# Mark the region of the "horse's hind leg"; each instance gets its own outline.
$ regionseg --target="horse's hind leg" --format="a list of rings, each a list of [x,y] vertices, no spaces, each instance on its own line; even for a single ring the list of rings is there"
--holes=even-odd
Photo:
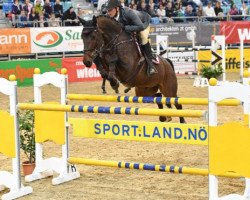
[[[156,93],[158,90],[158,86],[154,86],[156,87],[148,88],[150,87],[146,88],[140,88],[136,87],[135,90],[136,96],[145,96],[158,97],[162,97],[162,94],[160,93]],[[170,121],[171,121],[171,118],[163,116],[160,116],[159,119],[161,122]],[[161,103],[157,103],[157,105],[159,109],[163,109],[163,104]]]
[[[159,119],[162,123],[163,122],[167,121],[168,122],[172,120],[172,118],[171,117],[161,116],[160,115]],[[159,109],[163,109],[163,104],[161,103],[157,103],[157,105]],[[157,93],[153,96],[158,97],[162,97],[162,94],[161,93]],[[168,104],[167,106],[170,108],[171,108],[171,105]]]
[[[103,78],[102,84],[101,89],[102,87],[102,93],[105,94],[107,93],[105,88],[106,78]]]
[[[181,110],[182,110],[182,105],[180,104],[174,104],[176,108],[176,109]],[[183,118],[185,117],[179,117],[180,121],[180,123],[186,123],[185,119]]]

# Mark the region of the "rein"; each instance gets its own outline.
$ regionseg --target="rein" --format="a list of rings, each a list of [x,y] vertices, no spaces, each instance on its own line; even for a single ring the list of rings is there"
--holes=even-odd
[[[132,38],[128,40],[124,40],[117,43],[117,44],[115,43],[118,39],[121,34],[123,30],[122,28],[121,31],[111,40],[102,48],[99,50],[101,52],[111,50],[114,48],[115,48],[120,45],[128,42],[132,42],[134,41],[133,38]]]

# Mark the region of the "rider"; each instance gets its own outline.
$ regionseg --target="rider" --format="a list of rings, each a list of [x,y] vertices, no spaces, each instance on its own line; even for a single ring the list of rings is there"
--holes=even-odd
[[[148,36],[150,31],[150,19],[151,19],[150,15],[145,12],[144,12],[133,10],[127,7],[122,7],[120,1],[118,0],[109,0],[107,6],[107,13],[110,17],[114,18],[118,21],[123,24],[126,32],[138,32],[141,39],[142,45],[142,49],[145,57],[148,64],[147,74],[150,76],[151,75],[157,73],[157,71],[153,64],[152,59],[154,59],[154,57],[152,53],[151,46],[148,40]]]

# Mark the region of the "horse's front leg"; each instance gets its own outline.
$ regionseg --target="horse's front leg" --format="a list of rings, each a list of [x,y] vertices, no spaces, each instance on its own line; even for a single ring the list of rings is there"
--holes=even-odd
[[[102,93],[105,94],[107,93],[105,88],[106,78],[103,78],[102,84],[101,89],[102,87]]]
[[[109,70],[108,79],[110,82],[110,84],[112,88],[116,93],[117,94],[119,93],[119,89],[118,91],[119,86],[119,82],[115,76],[115,72],[116,66],[114,62],[111,62],[109,65]]]
[[[119,82],[116,77],[115,74],[116,76],[116,64],[118,60],[118,59],[117,55],[113,54],[109,55],[105,55],[107,56],[105,57],[108,63],[109,71],[108,75],[108,79],[110,82],[110,84],[113,90],[118,94],[119,92],[118,87],[119,89]]]

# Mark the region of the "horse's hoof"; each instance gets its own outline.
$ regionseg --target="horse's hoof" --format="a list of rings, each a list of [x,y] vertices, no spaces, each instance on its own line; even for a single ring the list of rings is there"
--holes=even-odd
[[[168,122],[172,121],[172,118],[171,117],[167,117],[166,122]]]
[[[160,116],[159,118],[160,122],[164,122],[168,119],[164,116]]]
[[[119,90],[115,90],[115,93],[118,94],[119,94]]]
[[[130,88],[126,88],[124,91],[124,93],[126,93],[130,91],[132,89]]]
[[[105,91],[103,91],[102,94],[107,94],[107,92]]]

